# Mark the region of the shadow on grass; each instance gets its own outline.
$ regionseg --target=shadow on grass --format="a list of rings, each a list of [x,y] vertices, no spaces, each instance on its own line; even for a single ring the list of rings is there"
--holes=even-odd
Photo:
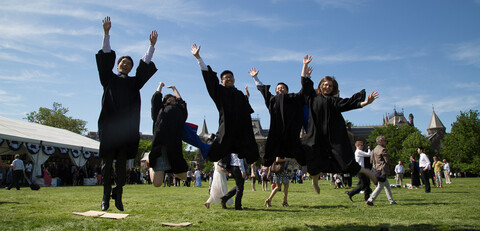
[[[285,228],[281,230],[287,231],[308,230],[411,230],[439,230],[447,228],[447,227],[428,224],[417,224],[408,226],[400,225],[382,224],[375,226],[360,225],[354,224],[349,224],[334,226],[322,226],[305,224],[305,226],[303,227]],[[460,230],[479,231],[471,226],[466,225],[464,226],[459,226],[449,227],[447,229]]]
[[[16,202],[4,201],[0,201],[0,205],[5,204],[20,204],[22,203]]]

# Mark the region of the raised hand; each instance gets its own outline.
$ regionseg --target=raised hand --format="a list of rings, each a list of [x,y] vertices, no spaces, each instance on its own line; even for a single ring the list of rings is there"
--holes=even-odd
[[[159,84],[157,88],[157,91],[161,92],[162,88],[166,85],[162,82],[159,82]]]
[[[371,104],[373,101],[379,97],[379,93],[377,92],[372,92],[367,98],[367,104]]]
[[[200,58],[199,51],[200,53],[200,48],[201,48],[200,46],[196,47],[198,46],[194,43],[192,46],[191,51],[192,55],[196,57],[197,59]]]
[[[248,89],[248,85],[246,85],[245,90],[246,96],[249,97],[250,97],[250,94]],[[258,72],[257,71],[257,73],[258,73]]]
[[[303,61],[304,64],[308,64],[312,61],[312,57],[307,55],[304,56]]]
[[[157,41],[158,35],[156,30],[153,30],[150,35],[149,38],[151,45],[152,46],[154,47]]]
[[[379,97],[379,93],[377,92],[373,92],[367,97],[366,101],[362,102],[361,105],[363,107],[367,105],[372,103],[373,101]]]
[[[108,35],[109,33],[110,28],[111,30],[111,21],[109,16],[106,16],[102,21],[104,31],[105,35]]]
[[[250,74],[252,78],[257,76],[259,72],[259,70],[254,69],[256,68],[252,68],[249,70],[249,74]]]
[[[311,76],[312,71],[313,73],[314,68],[310,66],[308,66],[306,73],[307,76]]]

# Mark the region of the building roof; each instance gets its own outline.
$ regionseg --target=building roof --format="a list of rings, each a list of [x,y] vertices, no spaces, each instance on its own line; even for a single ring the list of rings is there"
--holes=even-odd
[[[62,148],[67,148],[79,150],[82,149],[85,151],[98,152],[99,146],[99,142],[90,138],[84,136],[64,129],[18,120],[12,119],[4,117],[0,117],[0,139],[3,139],[11,141],[24,142],[31,144],[50,146]]]
[[[440,128],[445,129],[445,127],[436,114],[435,111],[433,111],[431,119],[428,127],[427,130],[430,129],[436,129]]]

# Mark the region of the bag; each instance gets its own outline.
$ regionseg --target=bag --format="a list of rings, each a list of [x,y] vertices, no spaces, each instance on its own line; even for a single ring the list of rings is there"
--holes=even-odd
[[[279,163],[275,162],[271,167],[270,172],[277,174],[278,174],[284,171],[284,163],[280,162]]]
[[[386,180],[386,175],[380,170],[379,170],[372,168],[371,170],[372,174],[376,176],[378,181],[381,182],[385,182]]]
[[[29,185],[31,189],[31,190],[35,190],[35,191],[40,189],[40,186],[37,184],[30,181],[30,179],[28,179],[24,174],[24,177]]]

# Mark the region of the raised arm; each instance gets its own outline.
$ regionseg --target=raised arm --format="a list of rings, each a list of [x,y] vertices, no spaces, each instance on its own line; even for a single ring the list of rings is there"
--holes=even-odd
[[[155,50],[155,45],[157,41],[158,35],[159,34],[155,31],[157,30],[153,30],[149,36],[150,44],[150,45],[147,51],[143,57],[142,58],[143,61],[148,64],[150,63],[153,56],[153,54]]]
[[[250,97],[250,94],[248,89],[248,85],[246,85],[245,88],[245,95],[248,97],[246,98]]]
[[[196,58],[199,65],[202,71],[207,71],[208,69],[206,65],[201,57],[199,53],[200,51],[201,46],[198,46],[194,43],[192,46],[191,51],[192,55]]]
[[[111,51],[110,42],[109,37],[110,39],[109,32],[111,28],[111,21],[109,16],[106,16],[102,21],[103,28],[104,32],[104,35],[102,49],[104,53],[110,53]]]
[[[180,94],[174,85],[170,85],[172,86],[167,86],[167,88],[171,88],[173,90],[174,94],[177,99],[181,99],[181,95]]]

